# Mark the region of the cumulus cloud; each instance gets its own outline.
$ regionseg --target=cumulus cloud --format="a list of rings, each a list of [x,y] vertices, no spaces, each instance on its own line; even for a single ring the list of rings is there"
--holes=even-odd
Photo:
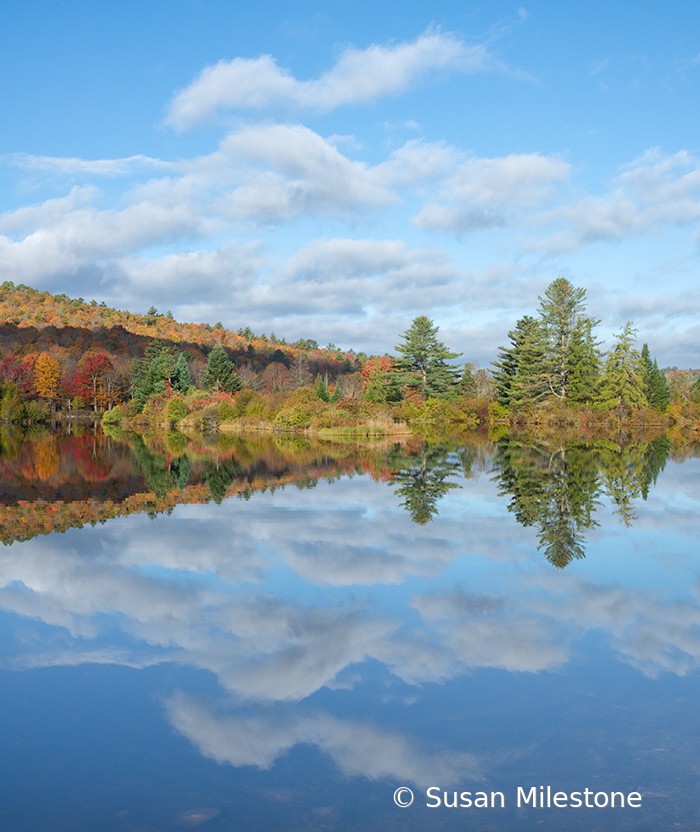
[[[375,44],[363,50],[351,47],[343,52],[333,68],[315,79],[307,81],[296,80],[288,70],[278,67],[271,55],[264,55],[256,59],[236,58],[207,67],[184,89],[173,98],[165,122],[181,131],[206,122],[220,110],[290,108],[315,110],[327,112],[341,106],[373,102],[381,97],[402,92],[434,71],[472,73],[505,69],[483,44],[468,44],[454,34],[429,29],[413,41],[384,46]]]
[[[54,291],[94,294],[96,283],[105,302],[138,311],[154,306],[171,309],[179,320],[218,320],[236,329],[245,324],[257,331],[278,331],[289,339],[309,337],[371,351],[391,350],[397,335],[416,314],[430,314],[455,340],[450,344],[473,360],[489,363],[515,319],[511,310],[529,310],[547,281],[526,259],[528,253],[558,255],[599,241],[662,233],[670,225],[700,225],[699,164],[685,151],[668,156],[652,150],[620,170],[609,193],[567,201],[561,189],[572,178],[569,164],[557,156],[531,153],[481,159],[444,142],[414,139],[391,151],[375,165],[358,158],[362,151],[346,137],[325,137],[300,124],[257,123],[240,127],[224,137],[212,153],[171,163],[140,156],[113,160],[83,160],[26,156],[11,163],[72,177],[67,194],[0,215],[0,249],[6,278]],[[391,213],[424,232],[445,231],[458,236],[479,233],[478,245],[492,246],[486,232],[497,232],[495,259],[481,270],[467,270],[444,251],[425,244],[410,247],[399,227],[389,239],[373,238],[366,230]],[[698,303],[691,292],[657,305],[652,297],[625,303],[632,315],[613,308],[615,320],[641,319],[665,341],[666,363],[680,363],[673,345],[683,342],[697,355],[691,330],[669,332],[672,323],[692,314]],[[303,229],[296,249],[282,258],[255,237],[290,222]],[[336,235],[315,240],[304,224],[323,219]],[[92,180],[102,175],[99,189]]]
[[[241,174],[243,181],[241,185],[222,196],[217,205],[222,214],[233,221],[256,219],[266,222],[284,220],[303,214],[330,215],[341,216],[349,211],[373,207],[385,207],[397,201],[396,195],[381,180],[371,168],[340,153],[335,145],[303,125],[252,125],[231,134],[222,142],[218,159],[243,158],[263,167],[249,167]]]
[[[43,284],[48,277],[58,274],[69,274],[81,268],[92,267],[154,244],[176,239],[188,234],[196,234],[203,227],[199,208],[188,200],[156,201],[145,199],[136,201],[121,210],[100,210],[97,205],[99,193],[93,186],[75,186],[68,196],[9,212],[0,217],[0,230],[7,233],[0,236],[0,253],[7,278]],[[9,232],[25,234],[16,240],[5,235]]]

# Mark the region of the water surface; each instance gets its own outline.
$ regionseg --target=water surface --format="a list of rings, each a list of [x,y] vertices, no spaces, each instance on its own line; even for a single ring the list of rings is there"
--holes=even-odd
[[[692,446],[679,447],[663,437],[638,443],[474,437],[438,443],[315,444],[303,439],[209,439],[110,437],[88,430],[80,436],[43,435],[28,441],[3,438],[3,547],[0,562],[0,713],[3,748],[0,794],[3,828],[18,830],[347,830],[510,829],[632,830],[699,829],[696,804],[700,755],[697,711],[700,608],[697,553],[700,464]],[[566,792],[641,794],[639,808],[517,807],[517,788]],[[452,802],[454,793],[503,793],[505,807],[429,808],[428,789]],[[414,803],[399,809],[392,795],[399,786],[413,789]]]

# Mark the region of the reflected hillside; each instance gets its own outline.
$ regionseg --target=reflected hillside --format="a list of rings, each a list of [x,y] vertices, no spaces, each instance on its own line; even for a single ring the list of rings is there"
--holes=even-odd
[[[390,479],[389,456],[416,453],[422,444],[419,440],[408,443],[336,444],[292,436],[222,436],[194,438],[177,433],[156,437],[119,433],[110,437],[96,426],[65,433],[3,431],[0,435],[0,475],[3,481],[0,496],[0,539],[6,544],[135,513],[157,514],[170,511],[180,503],[222,502],[229,497],[249,498],[253,494],[292,485],[298,488],[313,488],[320,479],[330,481],[359,472],[384,481]]]
[[[440,501],[466,487],[465,482],[480,472],[495,472],[494,480],[518,523],[537,530],[538,548],[552,565],[561,568],[585,555],[586,532],[597,526],[596,514],[605,500],[623,524],[630,526],[636,518],[635,506],[648,495],[670,455],[678,462],[699,452],[693,443],[673,446],[665,435],[625,443],[604,439],[573,439],[565,435],[531,436],[505,435],[496,441],[475,432],[437,442],[415,438],[362,443],[322,441],[304,436],[281,434],[186,436],[178,432],[147,437],[134,433],[104,433],[99,426],[89,426],[62,433],[0,431],[0,539],[6,544],[136,513],[156,516],[184,503],[220,503],[234,496],[248,500],[252,495],[289,486],[302,489],[361,473],[389,486],[413,522],[423,527],[439,516]]]

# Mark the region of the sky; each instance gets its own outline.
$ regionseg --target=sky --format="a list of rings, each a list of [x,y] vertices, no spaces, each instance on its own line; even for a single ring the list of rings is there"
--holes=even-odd
[[[552,2],[505,3],[312,0],[246,3],[217,0],[28,2],[5,8],[0,36],[0,264],[2,279],[142,313],[153,305],[181,321],[214,322],[294,340],[302,337],[370,353],[391,352],[416,315],[431,317],[448,347],[487,368],[520,316],[537,313],[539,295],[560,275],[585,289],[604,349],[630,319],[661,366],[700,367],[700,106],[700,4],[689,2]]]

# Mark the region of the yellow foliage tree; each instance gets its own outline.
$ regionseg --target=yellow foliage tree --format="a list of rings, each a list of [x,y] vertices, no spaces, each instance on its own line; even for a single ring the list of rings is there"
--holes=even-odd
[[[46,352],[42,352],[35,361],[34,366],[34,388],[36,393],[39,397],[54,400],[57,396],[61,372],[59,363],[55,360]]]

